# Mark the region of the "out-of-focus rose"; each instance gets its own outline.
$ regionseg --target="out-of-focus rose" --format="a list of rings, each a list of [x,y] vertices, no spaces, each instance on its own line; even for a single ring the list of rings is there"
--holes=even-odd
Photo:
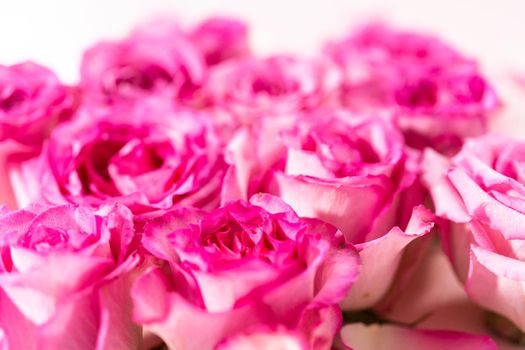
[[[68,116],[73,106],[73,96],[68,88],[61,83],[53,72],[44,67],[31,62],[27,62],[8,66],[0,66],[0,141],[11,139],[26,145],[40,146],[43,140],[59,120]]]
[[[82,110],[76,120],[63,124],[55,130],[40,156],[22,165],[22,182],[14,187],[18,198],[56,203],[72,202],[96,207],[107,202],[120,202],[125,204],[136,214],[158,209],[168,209],[175,205],[189,205],[205,208],[218,207],[221,183],[226,166],[223,159],[222,142],[217,135],[209,117],[191,110],[175,108],[160,101],[142,104],[114,106],[110,108]]]
[[[248,40],[248,30],[245,23],[232,18],[218,17],[213,17],[204,21],[194,28],[189,35],[194,45],[198,47],[204,58],[208,66],[211,66],[233,58],[236,58],[250,55],[251,52]]]
[[[427,151],[424,158],[425,180],[431,192],[437,214],[449,220],[451,225],[443,234],[443,245],[452,263],[470,298],[483,307],[506,317],[515,323],[521,330],[525,332],[525,300],[523,296],[523,284],[525,280],[524,230],[525,222],[525,143],[498,136],[491,135],[467,141],[461,152],[449,161],[433,151]]]
[[[216,107],[225,109],[232,113],[240,122],[247,123],[257,119],[294,113],[300,110],[307,110],[321,105],[331,103],[340,84],[340,76],[338,70],[327,60],[319,58],[303,59],[281,55],[261,59],[253,57],[228,61],[212,68],[205,89],[205,94]]]
[[[344,233],[347,242],[355,244],[360,253],[363,263],[363,271],[356,285],[343,305],[353,309],[370,307],[380,300],[390,285],[405,247],[413,240],[429,232],[432,227],[432,215],[421,208],[412,210],[423,202],[422,192],[417,181],[417,157],[406,149],[402,136],[393,125],[381,118],[365,118],[350,114],[343,110],[324,110],[305,115],[293,120],[287,118],[282,125],[275,119],[262,121],[252,129],[242,129],[231,142],[227,156],[230,167],[225,178],[223,199],[244,198],[259,191],[278,195],[302,216],[318,218],[334,225]]]
[[[144,247],[157,258],[168,263],[147,272],[138,279],[132,290],[135,308],[135,320],[162,338],[171,349],[212,349],[221,342],[244,332],[258,331],[262,326],[281,327],[303,334],[311,349],[329,349],[334,335],[340,327],[341,315],[337,304],[347,293],[358,274],[359,264],[357,255],[351,246],[346,244],[342,233],[332,226],[315,219],[299,218],[288,205],[278,198],[267,194],[257,194],[248,201],[234,201],[207,214],[196,209],[180,208],[170,212],[146,224],[143,241]]]
[[[395,112],[398,125],[403,129],[410,145],[417,148],[431,146],[445,152],[459,150],[463,138],[483,134],[486,130],[488,114],[499,105],[496,95],[481,73],[476,62],[465,57],[442,41],[430,35],[395,30],[383,24],[370,24],[342,41],[328,44],[326,48],[327,55],[331,57],[342,67],[344,74],[342,100],[345,105],[358,109],[387,109]]]
[[[81,66],[81,87],[88,98],[92,97],[101,102],[131,101],[153,95],[163,94],[174,97],[180,101],[193,101],[196,97],[196,90],[205,78],[205,62],[200,52],[178,26],[172,23],[158,23],[154,22],[139,28],[128,37],[117,41],[109,41],[100,43],[87,50],[84,54]]]
[[[132,269],[141,261],[136,251],[138,243],[133,227],[131,211],[120,205],[105,207],[95,213],[84,207],[64,205],[50,208],[37,207],[0,214],[0,326],[9,349],[86,349],[139,349],[141,334],[140,327],[132,322],[129,290],[133,277]]]

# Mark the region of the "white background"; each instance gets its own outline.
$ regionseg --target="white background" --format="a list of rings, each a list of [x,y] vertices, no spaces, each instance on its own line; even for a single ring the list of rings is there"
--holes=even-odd
[[[237,15],[249,22],[252,33],[252,40],[257,51],[263,54],[278,50],[290,52],[305,53],[313,52],[327,37],[340,35],[348,28],[367,18],[383,18],[405,27],[423,29],[435,32],[456,45],[469,54],[480,58],[485,67],[525,68],[525,0],[318,0],[95,0],[0,0],[0,64],[10,64],[18,61],[32,59],[53,68],[61,78],[69,82],[75,82],[82,51],[100,39],[122,36],[136,23],[160,15],[174,15],[187,24],[215,13]]]

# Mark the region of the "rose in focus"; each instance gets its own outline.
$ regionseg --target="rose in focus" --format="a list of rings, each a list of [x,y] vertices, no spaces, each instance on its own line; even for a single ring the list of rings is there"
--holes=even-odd
[[[147,272],[137,280],[132,292],[135,305],[135,320],[163,339],[170,348],[185,349],[212,349],[225,338],[264,326],[273,327],[277,325],[293,330],[321,327],[318,333],[310,330],[305,338],[314,349],[329,349],[341,321],[337,303],[343,299],[358,274],[359,260],[353,248],[345,243],[342,233],[332,226],[318,220],[301,218],[279,198],[264,194],[252,196],[249,202],[235,200],[209,213],[191,209],[177,209],[149,222],[145,228],[143,244],[147,251],[166,264]]]

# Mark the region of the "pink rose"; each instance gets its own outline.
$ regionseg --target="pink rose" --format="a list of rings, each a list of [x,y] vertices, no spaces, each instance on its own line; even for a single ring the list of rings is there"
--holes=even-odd
[[[467,141],[461,152],[449,160],[431,151],[427,151],[424,158],[425,180],[431,192],[437,214],[449,220],[451,227],[443,232],[443,245],[467,293],[472,300],[487,309],[506,317],[516,324],[521,330],[525,332],[525,301],[523,297],[523,283],[525,279],[525,259],[522,248],[525,237],[523,230],[525,226],[525,179],[524,175],[525,143],[498,136],[487,136]]]
[[[107,202],[120,202],[125,204],[137,214],[157,209],[168,209],[175,205],[191,205],[204,208],[212,208],[218,206],[222,177],[226,166],[223,160],[221,141],[216,133],[209,117],[191,110],[174,108],[159,101],[103,109],[83,109],[76,120],[62,125],[54,131],[48,143],[39,157],[22,165],[22,182],[14,188],[18,198],[26,198],[53,203],[80,203],[95,207]]]
[[[252,57],[234,60],[230,60],[212,68],[205,89],[205,94],[216,107],[225,109],[230,112],[241,122],[245,123],[261,118],[292,113],[302,110],[310,109],[331,102],[339,85],[339,75],[337,69],[327,61],[319,58],[311,59],[301,59],[290,56],[273,56],[264,59]]]
[[[326,52],[343,68],[344,78],[342,98],[344,104],[356,109],[387,109],[396,112],[398,125],[402,128],[410,145],[417,148],[429,146],[448,152],[459,148],[463,138],[483,134],[486,130],[488,114],[500,104],[493,90],[482,75],[475,61],[464,57],[460,53],[437,38],[427,35],[396,30],[382,24],[371,24],[342,41],[327,45]]]
[[[210,66],[215,65],[229,59],[241,57],[250,55],[251,52],[248,40],[248,30],[246,24],[238,20],[232,18],[212,17],[202,22],[192,30],[189,35],[195,46],[197,46],[204,57],[206,62]]]
[[[278,198],[264,193],[251,197],[250,202],[240,201],[231,202],[207,214],[195,209],[183,208],[174,210],[148,223],[145,228],[143,242],[145,249],[159,259],[159,268],[151,269],[138,279],[132,291],[135,308],[135,321],[162,338],[170,349],[213,349],[223,341],[240,334],[259,331],[261,327],[280,327],[303,334],[312,349],[329,349],[334,335],[340,326],[341,316],[337,303],[341,301],[356,278],[359,268],[358,258],[351,246],[346,244],[340,231],[318,220],[299,218],[291,208]]]
[[[389,287],[405,247],[412,241],[428,232],[432,227],[432,215],[421,208],[412,210],[423,202],[422,192],[416,179],[418,171],[415,156],[406,149],[402,136],[393,125],[380,118],[366,118],[353,115],[343,110],[321,110],[301,116],[295,120],[264,120],[252,129],[241,129],[228,147],[227,158],[231,165],[227,173],[223,190],[223,199],[244,198],[259,191],[266,192],[279,196],[302,216],[318,218],[335,226],[343,232],[348,243],[357,244],[363,263],[363,273],[344,304],[345,308],[361,308],[370,307],[380,300]],[[381,262],[377,263],[377,256],[382,256]]]
[[[205,67],[203,58],[198,50],[184,33],[174,23],[152,23],[139,29],[126,38],[118,41],[109,41],[100,43],[85,51],[81,66],[81,86],[87,96],[95,98],[103,102],[130,101],[157,94],[165,94],[169,96],[173,96],[179,100],[191,100],[195,98],[195,92],[197,87],[202,84],[205,76]]]
[[[141,337],[140,327],[132,322],[129,290],[133,275],[132,271],[141,260],[136,251],[138,243],[134,232],[131,211],[120,205],[103,208],[95,214],[87,208],[67,205],[49,208],[36,207],[0,214],[0,327],[3,331],[4,341],[9,349],[80,349],[138,349]]]
[[[59,120],[68,116],[73,106],[73,97],[69,89],[60,82],[53,72],[44,67],[31,62],[27,62],[9,66],[0,66],[0,141],[11,139],[27,145],[39,146],[50,131]]]

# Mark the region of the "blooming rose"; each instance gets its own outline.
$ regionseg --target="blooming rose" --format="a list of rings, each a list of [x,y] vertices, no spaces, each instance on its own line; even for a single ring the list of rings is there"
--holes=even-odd
[[[0,141],[11,139],[27,145],[39,146],[48,133],[61,118],[67,117],[73,106],[73,97],[68,88],[61,84],[55,74],[46,68],[31,62],[27,62],[8,66],[0,66]]]
[[[120,205],[102,208],[97,214],[84,207],[64,205],[50,208],[34,207],[0,214],[0,327],[3,331],[3,340],[9,349],[86,349],[139,349],[141,334],[140,327],[132,322],[129,290],[132,279],[131,271],[140,261],[136,251],[138,243],[133,227],[131,211]]]
[[[196,209],[184,208],[175,209],[148,223],[145,228],[143,243],[146,250],[159,259],[159,267],[150,270],[138,279],[132,290],[135,309],[135,321],[161,337],[171,349],[212,349],[229,338],[247,332],[260,332],[261,327],[281,327],[304,334],[312,349],[329,349],[334,335],[340,325],[340,312],[336,304],[345,296],[357,275],[359,266],[357,256],[350,245],[345,244],[343,234],[333,227],[318,220],[301,218],[279,198],[264,194],[257,194],[248,201],[233,201],[207,214]]]
[[[202,22],[191,31],[189,35],[194,45],[198,47],[208,66],[214,65],[233,58],[248,56],[251,50],[248,41],[248,30],[246,24],[236,19],[219,17],[212,17]]]
[[[62,125],[55,130],[39,158],[23,164],[22,173],[23,182],[14,189],[20,199],[27,195],[29,199],[55,203],[72,202],[97,207],[103,203],[116,201],[124,203],[137,214],[156,209],[167,209],[175,205],[192,205],[205,208],[212,208],[218,206],[220,188],[225,167],[222,154],[221,141],[216,134],[209,118],[191,110],[174,108],[159,101],[154,102],[100,109],[83,109],[76,120]]]
[[[81,65],[81,86],[87,97],[93,97],[104,102],[130,101],[157,94],[164,94],[175,97],[179,100],[194,99],[196,88],[202,83],[205,76],[205,70],[204,59],[198,50],[184,33],[174,23],[153,23],[147,26],[143,26],[126,38],[118,41],[109,41],[100,43],[85,51]]]
[[[502,137],[490,135],[468,141],[462,150],[450,161],[431,151],[426,152],[424,165],[426,170],[425,180],[431,192],[437,214],[450,221],[450,228],[443,235],[443,245],[452,263],[470,298],[483,307],[505,316],[516,324],[521,330],[525,332],[525,301],[523,297],[523,283],[525,279],[525,256],[523,255],[525,218],[525,179],[524,175],[525,143]]]
[[[327,45],[326,53],[340,65],[344,73],[342,98],[344,104],[356,109],[387,109],[395,112],[398,125],[403,129],[410,145],[419,148],[431,146],[447,152],[457,149],[464,137],[480,135],[486,131],[488,113],[494,110],[498,105],[498,100],[493,90],[482,75],[475,61],[464,57],[450,46],[434,37],[422,34],[395,30],[381,24],[373,24],[366,27],[342,41]]]
[[[263,121],[251,129],[242,129],[231,142],[227,156],[230,167],[225,178],[224,199],[243,198],[260,191],[278,195],[302,216],[318,218],[332,224],[342,231],[347,241],[358,246],[363,264],[363,271],[349,298],[344,304],[344,308],[363,308],[371,306],[380,300],[389,287],[405,247],[413,240],[432,229],[432,215],[421,208],[413,212],[413,207],[422,204],[422,196],[416,180],[417,170],[413,155],[408,153],[401,134],[388,122],[380,118],[367,118],[355,116],[343,110],[321,110],[301,116],[295,120],[286,119],[282,125],[276,120]],[[412,213],[412,222],[407,225]],[[379,262],[377,256],[383,257]]]
[[[311,59],[301,59],[290,56],[281,55],[261,59],[253,57],[230,60],[212,68],[204,92],[214,106],[228,110],[241,122],[249,122],[260,118],[291,113],[316,107],[330,102],[339,85],[340,78],[337,69],[327,61],[319,58]]]

